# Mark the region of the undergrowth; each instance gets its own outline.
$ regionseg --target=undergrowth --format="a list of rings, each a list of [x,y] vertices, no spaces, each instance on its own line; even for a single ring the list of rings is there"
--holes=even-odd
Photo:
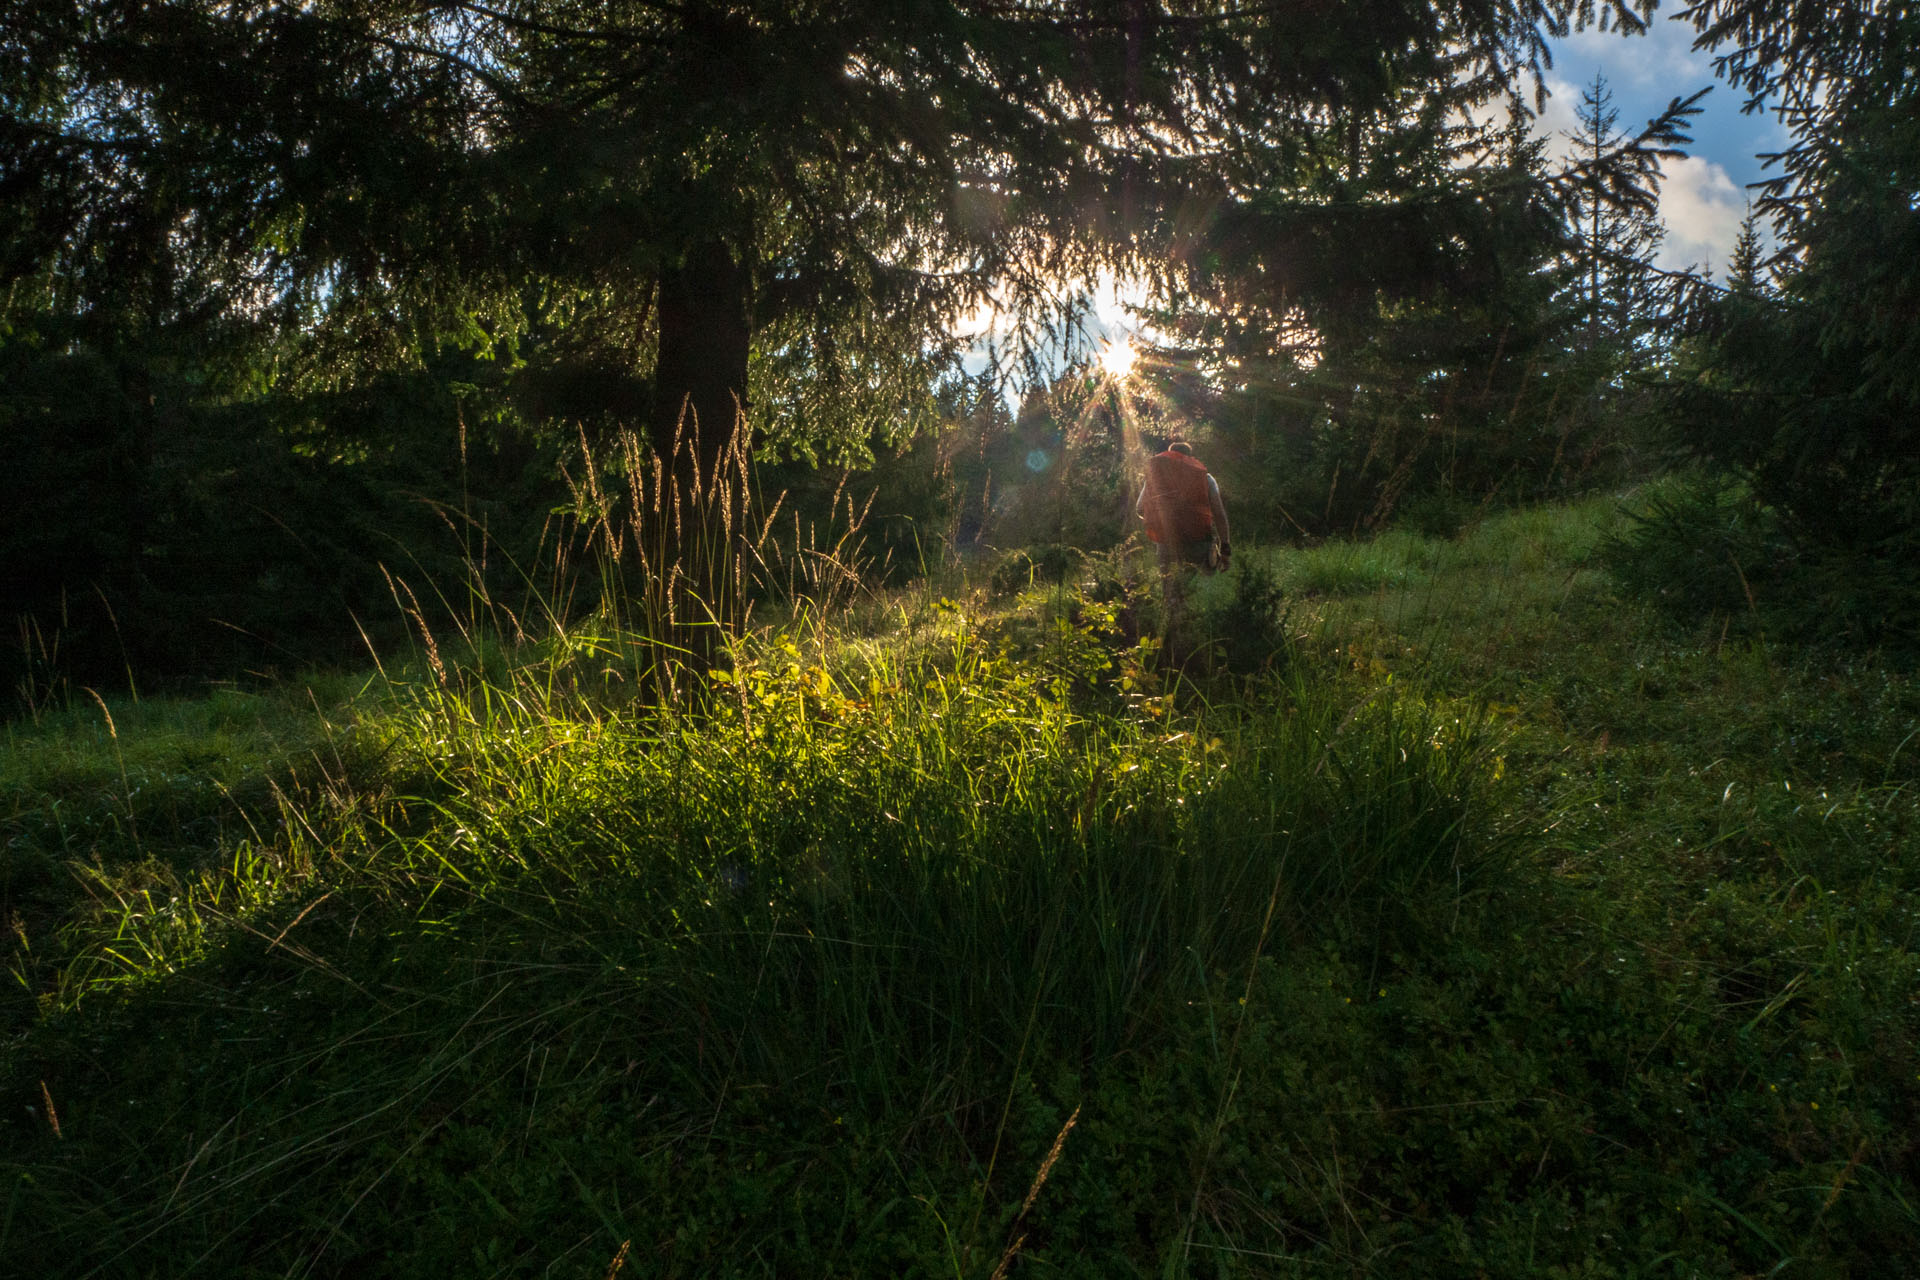
[[[1094,557],[1060,583],[903,595],[864,632],[801,619],[751,638],[677,707],[647,705],[622,635],[582,633],[329,703],[295,752],[256,752],[269,803],[175,857],[102,857],[17,819],[66,788],[112,814],[121,773],[100,741],[83,772],[34,764],[42,739],[15,739],[12,845],[67,871],[10,962],[24,1003],[5,1053],[0,1258],[21,1275],[924,1274],[1842,1275],[1905,1270],[1916,1259],[1915,828],[1915,685],[1896,668],[1803,663],[1767,646],[1671,632],[1615,597],[1595,557],[1615,506],[1604,502],[1502,516],[1451,542],[1396,535],[1365,551],[1238,551],[1239,570],[1201,582],[1168,635],[1150,571]]]

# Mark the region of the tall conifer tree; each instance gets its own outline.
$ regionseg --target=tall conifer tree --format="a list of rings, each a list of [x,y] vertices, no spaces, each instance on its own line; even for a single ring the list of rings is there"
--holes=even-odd
[[[1647,332],[1655,320],[1660,298],[1649,268],[1666,232],[1651,201],[1623,201],[1605,186],[1607,158],[1631,142],[1631,137],[1617,127],[1618,113],[1604,75],[1597,71],[1591,84],[1583,86],[1576,113],[1577,129],[1569,137],[1579,166],[1569,186],[1568,222],[1575,241],[1580,316],[1588,348],[1629,348]],[[1657,195],[1657,181],[1650,190]]]

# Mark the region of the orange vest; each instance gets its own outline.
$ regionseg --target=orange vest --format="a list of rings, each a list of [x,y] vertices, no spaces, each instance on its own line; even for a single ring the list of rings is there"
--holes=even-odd
[[[1207,469],[1196,459],[1188,455],[1167,451],[1150,457],[1147,462],[1146,495],[1143,512],[1149,538],[1155,542],[1192,542],[1210,537],[1213,523]]]

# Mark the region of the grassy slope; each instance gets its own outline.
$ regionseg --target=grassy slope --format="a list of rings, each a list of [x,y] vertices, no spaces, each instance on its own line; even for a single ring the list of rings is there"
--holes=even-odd
[[[1284,622],[1260,617],[1261,575],[1204,583],[1195,608],[1238,665],[1172,688],[1130,642],[1129,608],[1039,592],[1012,616],[985,600],[905,603],[870,637],[802,632],[765,642],[703,717],[641,715],[606,693],[607,653],[558,657],[448,693],[414,688],[330,731],[263,713],[243,748],[196,747],[192,715],[83,747],[81,723],[13,734],[6,760],[8,864],[36,915],[14,962],[40,1007],[6,1045],[0,1258],[31,1274],[603,1274],[626,1241],[629,1274],[990,1274],[1003,1262],[1035,1274],[1842,1274],[1920,1266],[1915,1167],[1914,728],[1920,695],[1907,675],[1668,633],[1609,591],[1591,556],[1609,504],[1506,516],[1451,544],[1401,537],[1304,553],[1243,551],[1285,589]],[[290,802],[163,825],[128,780],[147,766],[245,795],[271,773]],[[105,851],[78,894],[47,868]]]

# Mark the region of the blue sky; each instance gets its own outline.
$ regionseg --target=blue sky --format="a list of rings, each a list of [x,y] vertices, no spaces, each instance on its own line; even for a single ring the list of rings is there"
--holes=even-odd
[[[1619,114],[1615,127],[1634,133],[1671,101],[1712,85],[1693,126],[1694,143],[1687,158],[1664,165],[1660,213],[1669,230],[1658,260],[1668,267],[1708,267],[1722,275],[1747,204],[1746,184],[1771,176],[1755,156],[1784,146],[1788,136],[1770,114],[1742,114],[1744,95],[1714,77],[1711,53],[1692,51],[1693,28],[1663,10],[1654,16],[1644,36],[1587,30],[1555,43],[1553,68],[1544,77],[1551,96],[1537,127],[1558,137],[1573,128],[1582,86],[1591,83],[1596,70],[1605,76]]]

